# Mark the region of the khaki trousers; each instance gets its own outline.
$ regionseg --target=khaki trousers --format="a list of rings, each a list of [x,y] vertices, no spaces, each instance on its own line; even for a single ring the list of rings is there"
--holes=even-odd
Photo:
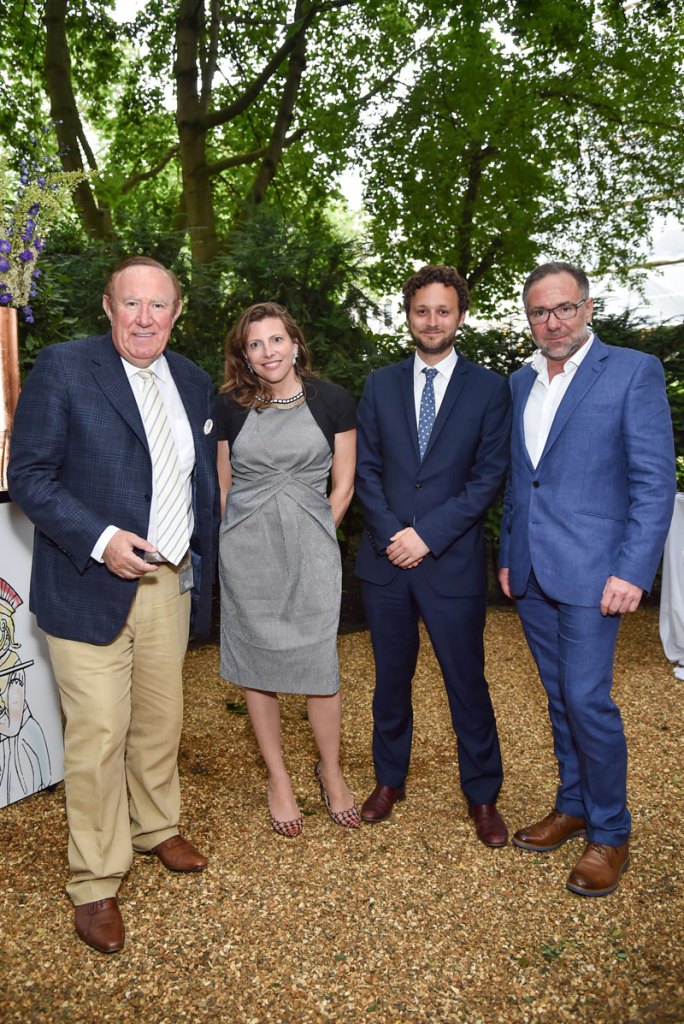
[[[178,832],[180,794],[177,761],[183,713],[182,670],[189,632],[190,592],[180,595],[178,569],[161,564],[156,572],[141,577],[126,623],[114,641],[102,646],[47,636],[49,650],[65,717],[65,785],[69,836],[68,853],[70,873],[67,891],[75,906],[114,896],[132,861],[132,850],[147,851]]]

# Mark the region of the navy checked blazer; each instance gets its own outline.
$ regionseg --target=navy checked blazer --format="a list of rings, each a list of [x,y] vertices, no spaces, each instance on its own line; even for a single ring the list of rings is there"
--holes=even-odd
[[[36,526],[29,605],[42,629],[61,638],[99,644],[111,643],[124,625],[139,581],[120,578],[90,556],[96,541],[109,523],[143,537],[147,536],[152,492],[152,465],[139,409],[110,332],[101,336],[56,344],[41,350],[22,390],[13,426],[9,472],[10,496]],[[194,440],[196,462],[192,483],[194,522],[191,550],[195,578],[192,596],[192,631],[200,635],[209,629],[219,510],[216,470],[216,434],[212,422],[213,390],[209,376],[184,357],[167,349],[164,353],[187,414]]]

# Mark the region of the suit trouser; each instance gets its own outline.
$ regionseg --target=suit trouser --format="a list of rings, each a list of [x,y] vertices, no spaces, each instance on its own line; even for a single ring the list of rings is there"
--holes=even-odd
[[[586,818],[588,839],[617,847],[627,841],[630,831],[630,817],[626,802],[627,751],[620,711],[611,698],[614,653],[620,622],[620,616],[602,616],[599,608],[568,605],[550,599],[541,588],[532,572],[526,592],[516,603],[527,641],[538,668],[547,696],[560,781],[556,801],[556,808],[563,813]]]
[[[141,578],[125,625],[111,644],[97,645],[47,636],[66,721],[64,767],[69,840],[68,851],[70,874],[67,891],[76,906],[115,895],[132,859],[132,849],[145,852],[178,832],[180,794],[177,761],[183,713],[182,670],[189,632],[190,592],[180,596],[178,570],[163,564]]]
[[[400,571],[386,587],[363,581],[362,593],[374,651],[376,678],[373,706],[373,753],[377,782],[397,788],[404,783],[409,768],[413,726],[411,691],[419,648],[419,618],[423,619],[443,675],[454,730],[456,734],[461,787],[469,803],[490,803],[495,801],[503,780],[502,765],[494,713],[484,672],[483,634],[486,612],[485,596],[453,597],[437,594],[419,569]]]

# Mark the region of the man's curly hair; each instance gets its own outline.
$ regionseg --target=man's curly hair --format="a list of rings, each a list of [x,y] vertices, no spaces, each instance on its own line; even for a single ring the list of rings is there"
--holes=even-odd
[[[470,303],[470,294],[468,285],[455,268],[445,265],[426,265],[405,281],[402,287],[404,310],[408,314],[410,310],[412,298],[416,291],[433,283],[440,283],[447,287],[453,287],[457,294],[460,313],[464,313],[468,310]]]

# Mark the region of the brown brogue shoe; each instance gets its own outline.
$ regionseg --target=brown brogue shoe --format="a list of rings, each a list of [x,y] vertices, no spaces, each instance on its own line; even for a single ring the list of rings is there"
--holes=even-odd
[[[121,950],[124,944],[125,934],[123,921],[116,897],[111,897],[75,906],[75,929],[80,938],[91,947],[102,953],[112,953]]]
[[[155,846],[150,852],[156,854],[164,866],[169,870],[179,872],[201,872],[207,867],[208,861],[190,842],[180,835],[176,835]]]
[[[494,802],[488,804],[469,804],[469,815],[474,821],[478,839],[486,845],[495,848],[505,846],[508,840],[508,832],[507,827]]]
[[[570,839],[577,837],[584,837],[586,833],[586,824],[584,818],[568,815],[554,809],[548,815],[538,822],[528,827],[516,831],[512,839],[512,844],[524,850],[539,852],[550,852],[557,849]]]
[[[368,823],[375,823],[387,819],[391,814],[395,802],[404,800],[406,793],[405,786],[394,787],[378,784],[362,806],[360,814],[361,820]]]
[[[566,885],[569,890],[580,895],[593,896],[604,896],[613,892],[618,888],[622,873],[629,868],[629,843],[627,842],[619,846],[612,846],[589,841],[582,855],[569,875]]]

